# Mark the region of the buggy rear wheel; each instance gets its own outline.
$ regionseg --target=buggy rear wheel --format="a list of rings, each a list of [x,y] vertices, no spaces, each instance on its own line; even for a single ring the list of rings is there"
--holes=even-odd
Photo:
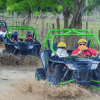
[[[9,53],[13,53],[13,46],[8,46],[7,49],[8,54]]]
[[[2,54],[7,54],[6,50],[2,50]]]
[[[36,68],[35,79],[38,80],[43,80],[41,79],[45,80],[46,79],[45,70],[42,68],[38,68],[37,70]]]
[[[37,46],[35,47],[34,48],[34,54],[35,56],[39,56],[39,51]]]
[[[0,44],[2,42],[2,38],[0,38]]]

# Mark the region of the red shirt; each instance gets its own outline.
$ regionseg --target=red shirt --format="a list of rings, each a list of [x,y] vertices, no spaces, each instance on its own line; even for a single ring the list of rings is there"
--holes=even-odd
[[[88,50],[90,51],[84,51],[84,52],[80,54],[82,55],[86,54],[87,55],[91,55],[90,52],[88,52],[91,51],[92,55],[96,56],[96,55],[98,51],[94,49],[90,48],[86,49]],[[77,54],[79,50],[80,51],[81,50],[77,49],[73,51],[71,55]]]

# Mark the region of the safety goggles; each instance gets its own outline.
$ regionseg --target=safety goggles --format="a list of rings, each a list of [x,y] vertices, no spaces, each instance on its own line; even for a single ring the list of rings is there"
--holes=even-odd
[[[85,47],[86,43],[81,43],[78,45],[82,46],[80,45],[84,45]]]
[[[27,36],[27,38],[32,38],[32,36]]]
[[[60,48],[65,49],[65,47],[57,47]]]

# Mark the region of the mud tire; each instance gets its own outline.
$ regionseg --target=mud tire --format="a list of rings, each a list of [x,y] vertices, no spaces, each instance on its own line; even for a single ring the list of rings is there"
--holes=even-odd
[[[6,50],[4,50],[3,49],[2,54],[7,54]]]
[[[54,65],[52,69],[52,65],[50,68],[47,74],[48,74],[48,81],[52,83],[54,85],[58,85],[59,82],[61,82],[61,80],[64,74],[63,70],[64,66],[63,64],[55,64],[55,67]]]
[[[37,70],[36,68],[35,79],[38,80],[45,80],[46,79],[45,70],[42,68],[38,68]]]

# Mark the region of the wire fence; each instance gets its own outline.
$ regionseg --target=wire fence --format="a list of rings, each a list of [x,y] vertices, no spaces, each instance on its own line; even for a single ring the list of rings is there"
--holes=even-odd
[[[40,38],[39,39],[43,41],[44,41],[47,34],[49,30],[54,29],[63,29],[64,28],[64,24],[63,20],[58,19],[60,18],[52,19],[51,17],[51,20],[46,18],[43,16],[41,17],[43,18],[38,19],[40,18],[36,19],[38,18],[32,19],[31,20],[30,26],[32,26],[36,29],[38,33]],[[82,29],[86,29],[89,30],[92,34],[96,34],[99,38],[100,32],[100,27],[99,29],[100,22],[91,21],[85,22],[87,21],[83,21],[82,24]],[[13,25],[26,25],[26,19],[25,18],[21,19],[13,19],[5,18],[7,19],[3,19],[8,23],[8,26]],[[55,40],[55,42],[64,41],[64,38],[58,37],[56,37]],[[98,49],[98,47],[95,42],[95,40],[92,41],[95,43],[95,48]],[[59,33],[57,32],[52,32],[51,36],[50,34],[50,40],[52,35],[52,34]],[[76,43],[74,42],[75,38],[74,36],[73,42]],[[59,34],[61,33],[60,31]]]

